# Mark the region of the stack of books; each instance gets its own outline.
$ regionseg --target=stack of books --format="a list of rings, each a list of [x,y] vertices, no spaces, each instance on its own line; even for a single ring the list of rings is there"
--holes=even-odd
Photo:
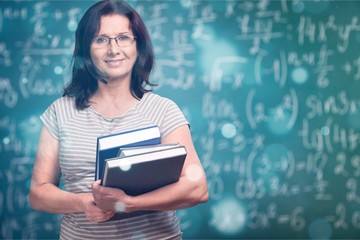
[[[102,136],[97,138],[96,162],[95,173],[95,180],[102,179],[105,163],[106,160],[112,158],[117,157],[120,148],[124,147],[145,146],[151,145],[160,144],[161,140],[161,136],[159,128],[156,126],[148,126],[150,127],[141,128],[129,131],[122,132],[109,135]]]
[[[187,153],[185,147],[177,143],[171,144],[161,144],[161,135],[158,126],[149,126],[151,127],[142,128],[110,135],[99,137],[97,140],[97,152],[96,161],[95,180],[101,179],[101,184],[104,186],[121,189],[127,194],[133,196],[146,193],[175,182],[179,180],[183,166]],[[119,219],[140,215],[144,211],[124,214],[117,214],[111,220]]]

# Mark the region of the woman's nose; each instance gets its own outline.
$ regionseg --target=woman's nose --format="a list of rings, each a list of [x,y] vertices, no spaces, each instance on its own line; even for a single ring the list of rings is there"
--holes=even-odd
[[[109,44],[108,49],[109,47],[108,53],[114,55],[119,54],[120,52],[120,48],[117,43],[116,39],[112,39],[112,37],[109,41]],[[112,41],[113,40],[115,41]]]

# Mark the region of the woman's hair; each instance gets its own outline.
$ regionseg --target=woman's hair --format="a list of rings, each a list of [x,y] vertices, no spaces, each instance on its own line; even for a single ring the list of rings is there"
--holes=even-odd
[[[100,27],[101,17],[115,14],[119,14],[128,18],[130,23],[130,27],[135,37],[138,55],[132,70],[130,88],[132,94],[138,98],[142,98],[143,94],[150,91],[146,86],[156,86],[150,82],[149,78],[154,62],[154,54],[150,38],[146,26],[137,12],[128,4],[121,0],[104,0],[95,4],[88,9],[83,16],[78,25],[75,36],[75,46],[72,61],[73,64],[71,82],[65,87],[63,96],[75,97],[75,101],[77,109],[83,109],[89,107],[89,99],[95,92],[98,88],[98,80],[105,78],[98,71],[91,58],[90,49],[93,39],[99,33]]]

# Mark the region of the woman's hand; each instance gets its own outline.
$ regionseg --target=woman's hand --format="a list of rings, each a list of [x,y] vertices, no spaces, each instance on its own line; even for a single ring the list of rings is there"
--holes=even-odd
[[[96,205],[93,197],[91,193],[84,193],[83,195],[82,193],[82,198],[83,210],[88,220],[92,222],[102,222],[107,220],[111,218],[116,212],[113,210],[103,211],[100,207]]]
[[[100,185],[100,180],[93,182],[92,187],[92,193],[94,200],[96,204],[101,210],[105,212],[109,211],[124,212],[131,212],[131,205],[130,203],[131,197],[126,194],[125,193],[125,192],[119,189],[112,188],[106,187]]]

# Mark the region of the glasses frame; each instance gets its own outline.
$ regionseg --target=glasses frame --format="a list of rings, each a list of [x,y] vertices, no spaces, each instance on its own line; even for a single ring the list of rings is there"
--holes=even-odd
[[[96,37],[94,37],[92,42],[96,46],[100,48],[105,48],[111,45],[111,40],[115,40],[116,45],[119,47],[126,47],[130,46],[135,40],[136,38],[137,37],[131,34],[120,34],[117,36],[112,38],[108,36],[104,35],[100,35]],[[123,36],[127,36],[130,40],[129,44],[123,45],[119,44],[119,40],[118,39]],[[108,40],[107,41],[102,43],[99,43],[95,41],[99,39],[99,38],[103,38]]]

